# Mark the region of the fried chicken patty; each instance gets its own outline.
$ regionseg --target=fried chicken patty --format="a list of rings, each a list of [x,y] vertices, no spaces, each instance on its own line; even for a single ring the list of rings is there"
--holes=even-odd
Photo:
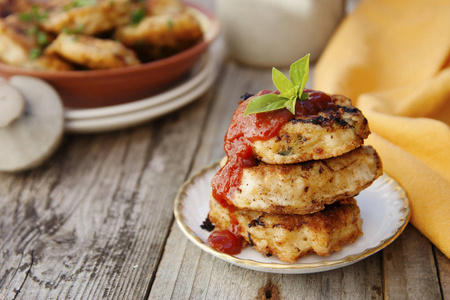
[[[92,69],[108,69],[136,65],[140,64],[134,52],[118,42],[111,40],[105,40],[83,35],[77,35],[61,33],[46,49],[44,53],[58,55],[71,62]]]
[[[241,209],[248,209],[270,213],[289,214],[306,214],[320,211],[327,204],[354,196],[372,184],[375,179],[382,175],[382,163],[376,151],[370,146],[363,146],[338,157],[287,165],[271,165],[260,162],[257,166],[244,169],[240,185],[231,200],[233,205]]]
[[[185,6],[183,4],[180,0],[146,0],[146,10],[149,15],[158,15],[170,13],[179,13],[184,11],[185,10]]]
[[[359,110],[351,105],[351,100],[341,95],[331,95],[333,103],[338,107],[335,111],[331,109],[319,112],[319,115],[312,115],[296,118],[283,125],[277,136],[265,141],[257,141],[252,144],[253,151],[257,158],[269,164],[291,164],[311,160],[316,160],[339,156],[356,148],[363,144],[364,139],[370,134],[368,123],[366,119]]]
[[[52,7],[51,5],[49,15],[40,22],[40,26],[46,31],[55,33],[59,33],[65,30],[73,32],[91,35],[97,34],[115,28],[116,26],[123,25],[129,22],[131,9],[131,3],[127,0],[99,0],[82,3],[72,0],[58,1]]]
[[[160,15],[148,16],[143,19],[138,25],[129,25],[117,28],[115,34],[115,38],[126,46],[135,50],[139,55],[147,60],[153,60],[174,54],[192,46],[201,40],[203,35],[202,29],[199,22],[194,16],[187,12],[179,13],[168,13]]]
[[[16,15],[11,15],[4,19],[0,19],[0,61],[13,66],[39,70],[46,70],[63,71],[72,69],[71,65],[57,57],[53,55],[40,55],[42,45],[39,44],[38,39],[39,33],[41,42],[43,41],[50,41],[51,37],[41,32],[38,32],[35,25],[21,21]],[[33,57],[32,53],[35,53],[37,57]]]
[[[321,256],[327,256],[336,251],[340,251],[343,245],[352,243],[359,237],[363,235],[361,228],[362,222],[356,200],[352,198],[338,202],[317,213],[305,215],[292,215],[270,214],[256,211],[235,209],[235,216],[242,230],[240,235],[256,250],[265,255],[275,255],[282,261],[292,263],[310,253],[316,253]],[[230,214],[228,210],[220,205],[216,200],[211,197],[209,219],[215,226],[215,230],[226,230],[230,225]]]
[[[0,18],[3,18],[15,13],[22,12],[24,12],[30,10],[32,6],[38,4],[33,1],[29,0],[0,0]]]

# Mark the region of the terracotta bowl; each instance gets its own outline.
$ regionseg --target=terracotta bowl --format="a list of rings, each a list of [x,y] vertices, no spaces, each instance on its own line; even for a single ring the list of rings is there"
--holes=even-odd
[[[29,70],[11,66],[0,63],[0,76],[6,78],[16,75],[22,75],[33,76],[45,80],[55,87],[62,99],[64,106],[75,108],[88,108],[108,106],[129,102],[153,95],[167,88],[172,84],[186,76],[208,47],[211,42],[216,38],[219,32],[219,21],[214,15],[205,9],[194,4],[186,3],[188,9],[192,11],[200,22],[204,31],[204,40],[188,49],[170,57],[141,65],[108,70],[68,71],[49,72]]]

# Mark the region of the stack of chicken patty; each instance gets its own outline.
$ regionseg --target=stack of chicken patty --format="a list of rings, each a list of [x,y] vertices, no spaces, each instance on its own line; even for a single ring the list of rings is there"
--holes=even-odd
[[[330,95],[335,108],[321,111],[316,114],[296,117],[284,124],[275,137],[265,140],[259,140],[252,143],[253,156],[257,159],[256,165],[244,169],[241,177],[240,184],[230,201],[233,209],[222,205],[211,195],[209,219],[215,226],[215,230],[226,230],[234,222],[238,222],[240,229],[238,233],[255,249],[266,256],[276,256],[282,261],[293,263],[310,252],[326,257],[333,252],[341,250],[343,245],[352,243],[363,234],[359,207],[353,197],[366,188],[382,174],[382,164],[375,150],[370,146],[363,146],[364,140],[370,133],[367,121],[360,111],[352,106],[349,99],[340,95]],[[229,157],[220,164],[225,165]]]

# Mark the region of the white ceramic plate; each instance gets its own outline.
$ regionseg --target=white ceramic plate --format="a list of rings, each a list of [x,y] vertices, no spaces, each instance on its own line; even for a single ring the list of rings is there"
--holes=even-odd
[[[66,120],[65,126],[66,132],[77,133],[92,133],[105,132],[129,127],[144,123],[173,111],[197,99],[211,86],[215,78],[214,72],[209,72],[206,79],[199,85],[195,87],[195,89],[172,100],[157,106],[135,111],[128,113],[99,118],[94,118],[75,120]]]
[[[178,224],[182,231],[192,242],[203,250],[219,258],[236,265],[253,270],[275,273],[292,274],[301,274],[321,272],[346,266],[355,263],[384,248],[396,239],[405,228],[409,220],[410,212],[407,198],[404,191],[395,180],[385,174],[379,178],[368,188],[362,192],[356,197],[363,221],[362,228],[364,235],[357,239],[355,243],[344,246],[342,251],[334,253],[327,257],[323,257],[313,254],[300,259],[294,264],[284,263],[274,257],[265,257],[249,246],[244,248],[240,254],[233,256],[219,252],[207,245],[206,241],[210,233],[199,227],[206,218],[209,211],[209,197],[211,190],[210,181],[218,169],[218,163],[204,169],[194,176],[181,187],[175,201],[174,213]]]
[[[90,119],[95,118],[109,117],[114,115],[125,114],[157,106],[177,98],[178,97],[191,91],[202,83],[206,78],[206,76],[210,75],[213,62],[210,55],[206,54],[194,68],[186,79],[170,89],[161,93],[144,99],[123,104],[99,108],[83,109],[65,109],[65,119],[69,121],[74,120]]]

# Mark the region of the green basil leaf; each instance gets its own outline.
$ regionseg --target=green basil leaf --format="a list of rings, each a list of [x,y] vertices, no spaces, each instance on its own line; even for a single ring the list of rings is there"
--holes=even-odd
[[[250,101],[244,113],[244,116],[257,113],[264,112],[281,109],[285,107],[285,103],[288,99],[281,97],[276,94],[267,94],[261,96],[255,97]]]
[[[292,97],[285,102],[285,106],[291,113],[295,115],[295,108],[297,97]]]
[[[309,62],[310,54],[307,54],[307,55],[300,59],[296,62],[291,65],[290,68],[289,75],[294,85],[296,85],[300,86],[299,95],[303,92],[304,87],[306,83],[309,79]]]
[[[290,89],[286,92],[284,92],[280,93],[280,97],[288,98],[289,99],[293,97],[299,98],[298,97],[298,92],[300,87],[299,86],[295,86],[291,89]]]
[[[290,77],[290,80],[281,72],[275,68],[272,69],[272,77],[274,84],[280,92],[280,94],[268,94],[253,98],[248,105],[244,113],[245,116],[256,113],[264,112],[286,108],[293,114],[295,114],[296,101],[303,101],[308,99],[309,93],[302,93],[309,78],[309,60],[310,56],[308,53],[307,55],[291,65],[289,73]]]
[[[292,89],[294,88],[294,84],[280,71],[273,67],[272,72],[272,79],[274,84],[281,93],[286,93]]]

